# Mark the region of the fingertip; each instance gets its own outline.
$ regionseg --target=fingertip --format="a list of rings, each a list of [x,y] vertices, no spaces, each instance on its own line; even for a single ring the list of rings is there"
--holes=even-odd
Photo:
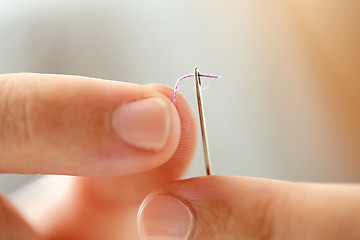
[[[148,197],[140,209],[138,215],[138,230],[142,239],[176,239],[183,240],[188,239],[192,232],[194,221],[193,213],[187,204],[174,197],[167,195],[154,195],[149,197]]]
[[[172,104],[178,113],[180,118],[181,132],[180,142],[175,154],[176,158],[174,158],[172,162],[176,160],[181,159],[181,163],[178,161],[176,161],[176,165],[181,164],[183,169],[188,165],[194,154],[195,153],[197,141],[196,142],[197,134],[196,120],[191,108],[184,97],[178,92],[176,103]],[[173,99],[174,89],[164,85],[156,84],[148,84],[146,86],[159,92],[168,98],[171,103]]]
[[[108,177],[135,174],[145,172],[154,169],[167,162],[178,148],[181,134],[181,125],[179,115],[176,109],[170,101],[163,95],[151,89],[148,94],[145,94],[146,97],[127,102],[116,107],[112,115],[112,126],[113,130],[117,136],[127,147],[120,149],[115,145],[110,150],[114,155],[107,155],[108,149],[100,153],[99,168],[93,169],[93,172],[98,171],[98,175]],[[125,174],[118,175],[117,167],[118,163],[122,165],[118,167],[126,170]],[[102,160],[101,161],[101,157],[106,157]],[[120,158],[121,162],[116,161]]]

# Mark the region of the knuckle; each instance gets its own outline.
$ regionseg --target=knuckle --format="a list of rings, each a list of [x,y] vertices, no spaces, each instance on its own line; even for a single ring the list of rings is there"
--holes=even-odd
[[[259,209],[258,218],[258,223],[256,228],[260,230],[258,232],[259,234],[258,239],[265,240],[279,240],[278,236],[280,228],[277,227],[280,226],[276,223],[278,222],[279,211],[281,204],[281,200],[279,197],[279,195],[272,192],[269,192],[268,194],[260,205]]]
[[[223,199],[212,202],[210,206],[206,203],[201,206],[194,206],[197,208],[202,208],[201,216],[197,216],[196,229],[201,229],[200,231],[196,230],[194,234],[194,239],[207,239],[220,240],[225,239],[232,240],[245,239],[268,240],[279,239],[278,236],[281,235],[277,226],[277,211],[281,203],[278,196],[270,191],[269,192],[263,193],[261,197],[249,198],[245,195],[242,199],[238,199],[238,203],[230,202],[230,203],[225,199]],[[208,236],[205,238],[202,236]]]
[[[17,74],[14,76],[7,77],[1,79],[0,92],[0,98],[1,102],[0,107],[0,141],[2,146],[7,148],[3,152],[9,153],[13,156],[20,152],[18,151],[29,145],[31,138],[33,126],[31,115],[33,105],[33,100],[27,94],[26,90],[31,86],[23,80],[23,74]]]
[[[253,224],[250,228],[250,232],[253,239],[266,240],[278,240],[287,239],[285,236],[285,232],[288,222],[284,221],[286,219],[290,219],[291,216],[284,216],[284,209],[286,209],[289,204],[288,199],[288,195],[282,192],[275,188],[271,187],[261,195],[257,196],[254,202],[253,208],[249,208],[249,213],[253,215]]]

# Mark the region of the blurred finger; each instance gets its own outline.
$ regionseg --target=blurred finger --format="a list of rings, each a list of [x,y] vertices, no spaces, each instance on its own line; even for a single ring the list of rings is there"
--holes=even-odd
[[[0,239],[3,240],[38,240],[40,239],[37,235],[22,218],[14,208],[4,197],[0,196]]]

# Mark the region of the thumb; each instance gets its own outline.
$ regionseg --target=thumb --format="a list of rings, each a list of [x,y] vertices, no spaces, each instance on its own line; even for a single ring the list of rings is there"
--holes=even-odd
[[[148,171],[165,163],[174,153],[178,145],[180,136],[180,119],[177,111],[169,99],[157,91],[148,87],[123,82],[107,81],[75,76],[32,74],[10,74],[0,76],[0,173],[51,174],[59,174],[93,176],[121,176]]]
[[[146,198],[139,212],[138,223],[141,236],[143,240],[172,239],[229,239],[245,239],[249,240],[256,239],[314,239],[318,240],[341,239],[360,239],[360,187],[355,185],[328,185],[296,183],[239,177],[211,176],[184,180],[171,183],[151,194]]]

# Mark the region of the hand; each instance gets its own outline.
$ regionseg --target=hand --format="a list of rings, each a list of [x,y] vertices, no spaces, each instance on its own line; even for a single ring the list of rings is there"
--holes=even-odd
[[[225,240],[239,240],[243,239],[250,240],[261,239],[288,240],[303,240],[360,239],[360,187],[356,185],[293,183],[280,181],[240,177],[210,176],[173,182],[162,187],[150,194],[146,199],[139,214],[139,226],[143,239],[154,239]]]
[[[27,223],[6,200],[0,196],[0,239],[10,240],[35,239],[78,239],[90,240],[135,239],[137,235],[136,224],[136,215],[139,207],[146,195],[156,187],[169,181],[178,179],[187,167],[194,152],[196,141],[195,121],[190,109],[180,95],[175,108],[171,102],[173,90],[163,86],[155,85],[143,86],[127,83],[98,80],[83,77],[34,74],[0,75],[0,173],[53,174],[61,174],[83,176],[70,179],[70,184],[65,187],[69,190],[58,198],[51,193],[45,193],[31,209],[33,214],[27,218],[37,220]]]

